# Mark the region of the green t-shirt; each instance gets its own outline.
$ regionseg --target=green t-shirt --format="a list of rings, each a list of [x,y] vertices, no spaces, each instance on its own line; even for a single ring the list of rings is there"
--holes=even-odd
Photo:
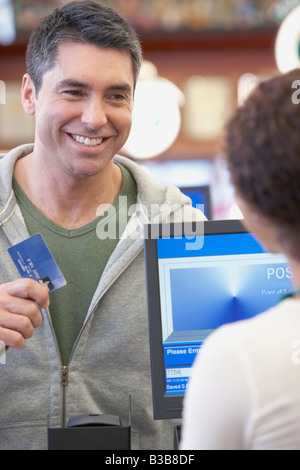
[[[72,348],[82,326],[92,299],[107,261],[115,248],[121,235],[119,229],[123,225],[118,221],[128,221],[128,209],[136,203],[136,183],[129,171],[120,165],[122,172],[122,185],[119,195],[113,205],[103,214],[88,224],[78,229],[68,230],[61,227],[54,223],[42,214],[31,202],[24,193],[15,179],[13,181],[13,188],[30,236],[40,232],[67,281],[67,285],[50,294],[50,312],[53,325],[61,353],[63,365],[67,365]],[[116,227],[116,230],[109,231],[109,227]]]

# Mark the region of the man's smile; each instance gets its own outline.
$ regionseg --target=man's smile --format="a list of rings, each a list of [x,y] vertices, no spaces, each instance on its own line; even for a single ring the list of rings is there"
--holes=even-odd
[[[73,139],[77,142],[89,147],[94,146],[100,145],[103,141],[103,138],[93,138],[85,137],[80,135],[74,134],[70,134]]]

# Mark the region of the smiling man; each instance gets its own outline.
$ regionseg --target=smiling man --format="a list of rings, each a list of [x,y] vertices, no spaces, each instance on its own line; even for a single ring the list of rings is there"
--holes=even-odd
[[[9,347],[0,375],[0,449],[47,449],[47,423],[52,427],[65,426],[69,417],[87,414],[111,414],[127,419],[129,396],[132,404],[132,449],[171,449],[173,440],[172,422],[153,421],[149,359],[147,311],[143,246],[142,237],[125,236],[140,231],[140,214],[150,214],[158,220],[166,221],[173,218],[196,217],[189,200],[176,187],[158,185],[138,164],[117,155],[130,133],[135,87],[142,58],[140,43],[132,27],[114,11],[89,1],[68,3],[44,18],[32,33],[27,50],[27,72],[23,78],[22,99],[25,112],[36,118],[35,142],[12,150],[0,159],[0,342]],[[46,287],[31,279],[21,279],[6,249],[40,232],[68,282],[64,287],[49,293]],[[124,232],[115,237],[97,237],[97,231],[105,221],[105,207],[113,207],[115,216],[128,224]],[[177,208],[172,215],[165,207]],[[136,206],[136,212],[127,210]],[[155,214],[150,207],[158,208]]]

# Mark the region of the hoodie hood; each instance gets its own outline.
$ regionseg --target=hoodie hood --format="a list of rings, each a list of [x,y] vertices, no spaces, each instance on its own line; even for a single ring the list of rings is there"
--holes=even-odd
[[[131,173],[136,181],[138,193],[138,203],[143,206],[145,219],[146,217],[145,223],[156,222],[163,222],[170,214],[175,212],[187,205],[191,204],[190,198],[186,196],[176,187],[172,185],[163,185],[152,178],[147,170],[125,157],[116,156],[114,160],[127,168]]]
[[[4,222],[11,212],[15,204],[15,200],[14,195],[12,189],[12,181],[15,163],[20,158],[22,158],[32,152],[33,148],[33,144],[28,144],[17,147],[4,155],[0,155],[0,221]]]

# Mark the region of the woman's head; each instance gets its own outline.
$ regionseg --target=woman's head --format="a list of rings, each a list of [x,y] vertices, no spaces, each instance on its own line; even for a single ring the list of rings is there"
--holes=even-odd
[[[300,258],[300,243],[295,241],[300,233],[300,106],[295,99],[295,86],[300,86],[300,68],[286,74],[273,77],[259,84],[241,107],[237,111],[227,126],[226,139],[226,156],[233,183],[239,196],[256,212],[262,216],[276,227],[279,239],[289,243],[289,251]]]

